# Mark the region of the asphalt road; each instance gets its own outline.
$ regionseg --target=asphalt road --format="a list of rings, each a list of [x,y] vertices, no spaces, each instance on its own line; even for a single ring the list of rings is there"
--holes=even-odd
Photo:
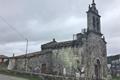
[[[4,75],[0,74],[0,80],[29,80],[27,79],[26,79],[15,77]]]

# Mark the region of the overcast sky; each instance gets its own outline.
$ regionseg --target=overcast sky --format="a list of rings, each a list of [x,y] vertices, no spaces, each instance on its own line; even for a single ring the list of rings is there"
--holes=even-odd
[[[72,40],[73,34],[75,34],[81,32],[81,29],[87,27],[87,19],[86,12],[88,9],[88,4],[91,4],[92,0],[0,0],[0,16],[1,16],[19,32],[24,35],[24,37],[28,38],[29,42],[29,52],[39,51],[40,49],[41,44],[51,41],[55,37],[57,41]],[[102,33],[105,35],[107,43],[107,49],[108,55],[111,55],[120,54],[120,44],[119,46],[120,40],[120,4],[120,0],[95,0],[98,9],[101,16],[102,16],[101,20],[102,26],[101,24],[102,29]],[[20,36],[16,31],[11,28],[0,18],[0,54],[3,54],[11,57],[14,52],[16,56],[17,55],[24,54],[25,52],[25,47],[26,43],[25,39]]]

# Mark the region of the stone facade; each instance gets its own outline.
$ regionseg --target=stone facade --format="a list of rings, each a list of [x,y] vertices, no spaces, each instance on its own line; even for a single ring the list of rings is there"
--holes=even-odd
[[[79,33],[76,35],[76,39],[74,40],[62,42],[58,42],[53,39],[54,40],[50,42],[42,45],[41,47],[41,51],[40,52],[32,53],[31,54],[14,57],[15,61],[15,65],[14,69],[24,71],[40,73],[44,73],[48,74],[66,76],[81,77],[93,80],[93,79],[98,80],[102,79],[106,80],[107,76],[107,57],[106,46],[106,42],[104,37],[102,33],[101,35],[100,17],[100,16],[97,9],[96,10],[96,5],[94,1],[94,0],[93,1],[92,5],[89,6],[89,10],[87,12],[87,19],[88,23],[87,32],[85,29],[83,33]]]

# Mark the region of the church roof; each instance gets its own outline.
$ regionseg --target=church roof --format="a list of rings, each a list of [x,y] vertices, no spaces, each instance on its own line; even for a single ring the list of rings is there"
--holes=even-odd
[[[79,46],[82,44],[82,41],[74,40],[70,40],[72,41],[59,42],[57,42],[49,44],[43,44],[41,47],[42,50],[51,49],[56,49],[64,47],[68,47]]]
[[[39,51],[30,53],[17,56],[12,57],[8,57],[12,59],[13,58],[18,59],[29,58],[41,55],[52,53],[52,51],[50,50],[47,50],[43,51]]]
[[[76,38],[77,39],[68,41],[60,42],[55,41],[55,39],[52,39],[54,40],[45,44],[41,45],[41,50],[54,49],[58,49],[66,47],[73,47],[76,46],[76,47],[80,46],[78,47],[82,46],[84,40],[83,39],[83,38],[87,38],[87,32],[85,31],[81,33],[77,33],[76,36]]]

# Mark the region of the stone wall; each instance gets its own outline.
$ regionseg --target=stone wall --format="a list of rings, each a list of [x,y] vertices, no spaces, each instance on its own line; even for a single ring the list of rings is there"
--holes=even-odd
[[[50,51],[48,52],[47,50],[45,54],[42,54],[42,52],[39,54],[35,55],[25,58],[26,57],[22,58],[13,58],[12,60],[16,59],[15,60],[15,64],[14,62],[15,66],[13,70],[24,71],[30,72],[41,73],[42,65],[42,64],[46,64],[46,68],[45,73],[51,73],[52,72],[51,69],[51,62],[52,60],[51,59],[52,55]]]
[[[52,53],[47,53],[44,55],[35,56],[29,59],[28,62],[28,67],[31,72],[35,72],[40,73],[42,72],[42,65],[45,64],[46,66],[45,72],[43,73],[51,73],[52,72],[51,69],[51,64],[52,66],[51,62],[52,60],[51,59]]]
[[[79,66],[80,68],[82,58],[81,54],[83,49],[82,47],[65,47],[67,48],[62,48],[53,50],[52,61],[53,65],[52,69],[53,67],[53,72],[56,72],[56,74],[61,74],[64,75],[62,74],[67,75],[75,75],[75,72],[79,72],[78,69]]]

